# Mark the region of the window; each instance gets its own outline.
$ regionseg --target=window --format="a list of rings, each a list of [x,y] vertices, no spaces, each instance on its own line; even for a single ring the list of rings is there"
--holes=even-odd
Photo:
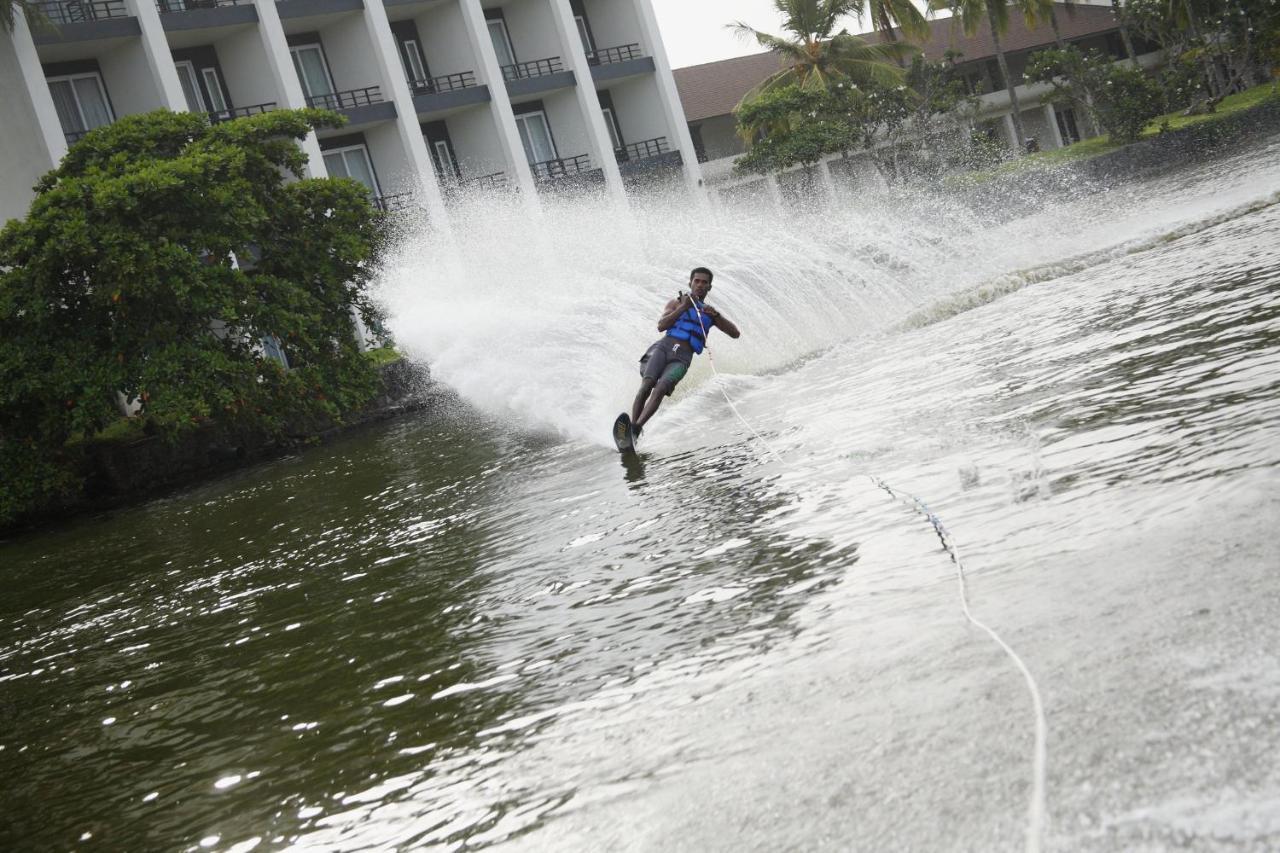
[[[113,118],[99,73],[90,73],[51,78],[47,80],[61,125],[66,134],[77,134],[111,123]]]
[[[575,19],[584,50],[589,55],[593,55],[595,51],[595,47],[591,38],[590,32],[584,17],[580,15],[575,15]]]
[[[549,127],[544,113],[539,111],[515,116],[522,144],[528,161],[531,165],[556,159],[557,155]]]
[[[290,48],[294,65],[305,96],[310,97],[333,94],[335,90],[320,45],[302,45]]]
[[[401,42],[401,58],[407,78],[410,82],[421,81],[427,79],[427,74],[423,57],[418,42],[412,39],[406,39]]]
[[[608,130],[612,146],[615,151],[624,148],[621,133],[614,114],[612,108],[605,106],[602,110],[605,118],[605,123]]]
[[[1069,108],[1055,110],[1055,117],[1064,146],[1080,141],[1081,137],[1078,127],[1074,110]]]
[[[504,20],[500,18],[487,20],[488,29],[493,44],[499,66],[508,66],[516,63],[515,55]]]
[[[443,140],[438,140],[433,143],[436,159],[436,163],[439,176],[446,181],[456,180],[460,174],[458,167],[447,142]]]
[[[323,152],[323,158],[330,177],[345,177],[354,179],[363,184],[373,197],[378,199],[381,195],[366,148],[363,144],[360,144]]]
[[[202,113],[208,111],[201,95],[193,64],[187,60],[174,63],[184,95],[188,111],[195,113]]]
[[[216,67],[207,67],[200,70],[205,84],[205,90],[208,96],[210,109],[215,112],[224,112],[228,110],[228,104]]]

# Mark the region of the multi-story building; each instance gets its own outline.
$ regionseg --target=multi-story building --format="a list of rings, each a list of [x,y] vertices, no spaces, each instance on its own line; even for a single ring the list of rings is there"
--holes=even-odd
[[[1036,51],[1056,46],[1054,32],[1047,21],[1030,28],[1022,16],[1011,9],[1008,31],[1000,37],[1010,75],[1014,79],[1025,139],[1015,139],[1011,101],[999,69],[992,38],[985,27],[967,36],[952,17],[931,20],[929,37],[920,47],[925,58],[934,62],[952,61],[976,100],[978,127],[1014,151],[1022,151],[1032,139],[1034,147],[1045,151],[1100,134],[1101,130],[1070,108],[1050,103],[1051,85],[1028,83],[1022,80],[1028,57]],[[737,131],[734,110],[744,95],[782,67],[776,54],[762,53],[679,69],[675,73],[691,135],[709,189],[729,197],[759,198],[767,190],[776,196],[786,188],[788,175],[767,178],[735,176],[732,171],[734,160],[746,151]],[[1074,4],[1054,3],[1062,39],[1085,50],[1098,50],[1121,62],[1126,57],[1117,21],[1108,0],[1078,0]],[[1162,59],[1158,47],[1138,39],[1135,48],[1139,64],[1150,69]],[[866,163],[845,161],[837,155],[819,166],[829,181],[831,170],[866,170]]]
[[[347,125],[313,134],[304,142],[309,175],[351,177],[363,183],[380,206],[421,205],[432,219],[447,220],[450,201],[476,189],[508,192],[535,206],[542,195],[571,188],[623,194],[659,182],[700,183],[700,171],[650,0],[37,0],[51,25],[33,27],[20,18],[13,34],[0,33],[0,142],[5,164],[0,177],[0,221],[25,214],[37,178],[58,163],[70,145],[86,132],[125,115],[162,108],[206,113],[215,122],[278,108],[324,107],[345,115]]]

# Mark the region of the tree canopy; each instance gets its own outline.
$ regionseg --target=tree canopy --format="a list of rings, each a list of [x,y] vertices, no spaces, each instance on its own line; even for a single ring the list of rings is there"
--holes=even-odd
[[[40,178],[29,214],[0,230],[0,467],[7,473],[0,488],[0,521],[76,487],[65,457],[66,444],[74,435],[90,436],[120,417],[119,400],[129,400],[153,429],[172,437],[212,420],[278,433],[290,418],[317,414],[339,419],[373,395],[376,377],[356,346],[351,313],[372,314],[364,289],[379,259],[383,229],[362,185],[348,179],[304,179],[305,156],[295,142],[317,127],[341,124],[341,117],[317,110],[276,111],[211,126],[202,115],[161,111],[128,117],[92,131],[73,145],[59,167]]]

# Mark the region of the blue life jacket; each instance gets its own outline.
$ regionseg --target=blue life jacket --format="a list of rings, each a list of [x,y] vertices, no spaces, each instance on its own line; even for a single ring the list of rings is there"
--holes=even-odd
[[[702,352],[705,344],[705,334],[710,332],[713,327],[713,319],[705,314],[704,304],[695,299],[692,306],[679,316],[673,326],[666,331],[666,336],[681,340],[688,341],[694,353],[698,354]]]

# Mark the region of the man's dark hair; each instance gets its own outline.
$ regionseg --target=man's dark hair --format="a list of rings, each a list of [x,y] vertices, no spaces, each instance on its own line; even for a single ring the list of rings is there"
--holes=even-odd
[[[709,283],[711,283],[714,277],[714,275],[710,269],[701,266],[693,269],[690,275],[690,281],[696,274],[702,273],[706,275]]]

